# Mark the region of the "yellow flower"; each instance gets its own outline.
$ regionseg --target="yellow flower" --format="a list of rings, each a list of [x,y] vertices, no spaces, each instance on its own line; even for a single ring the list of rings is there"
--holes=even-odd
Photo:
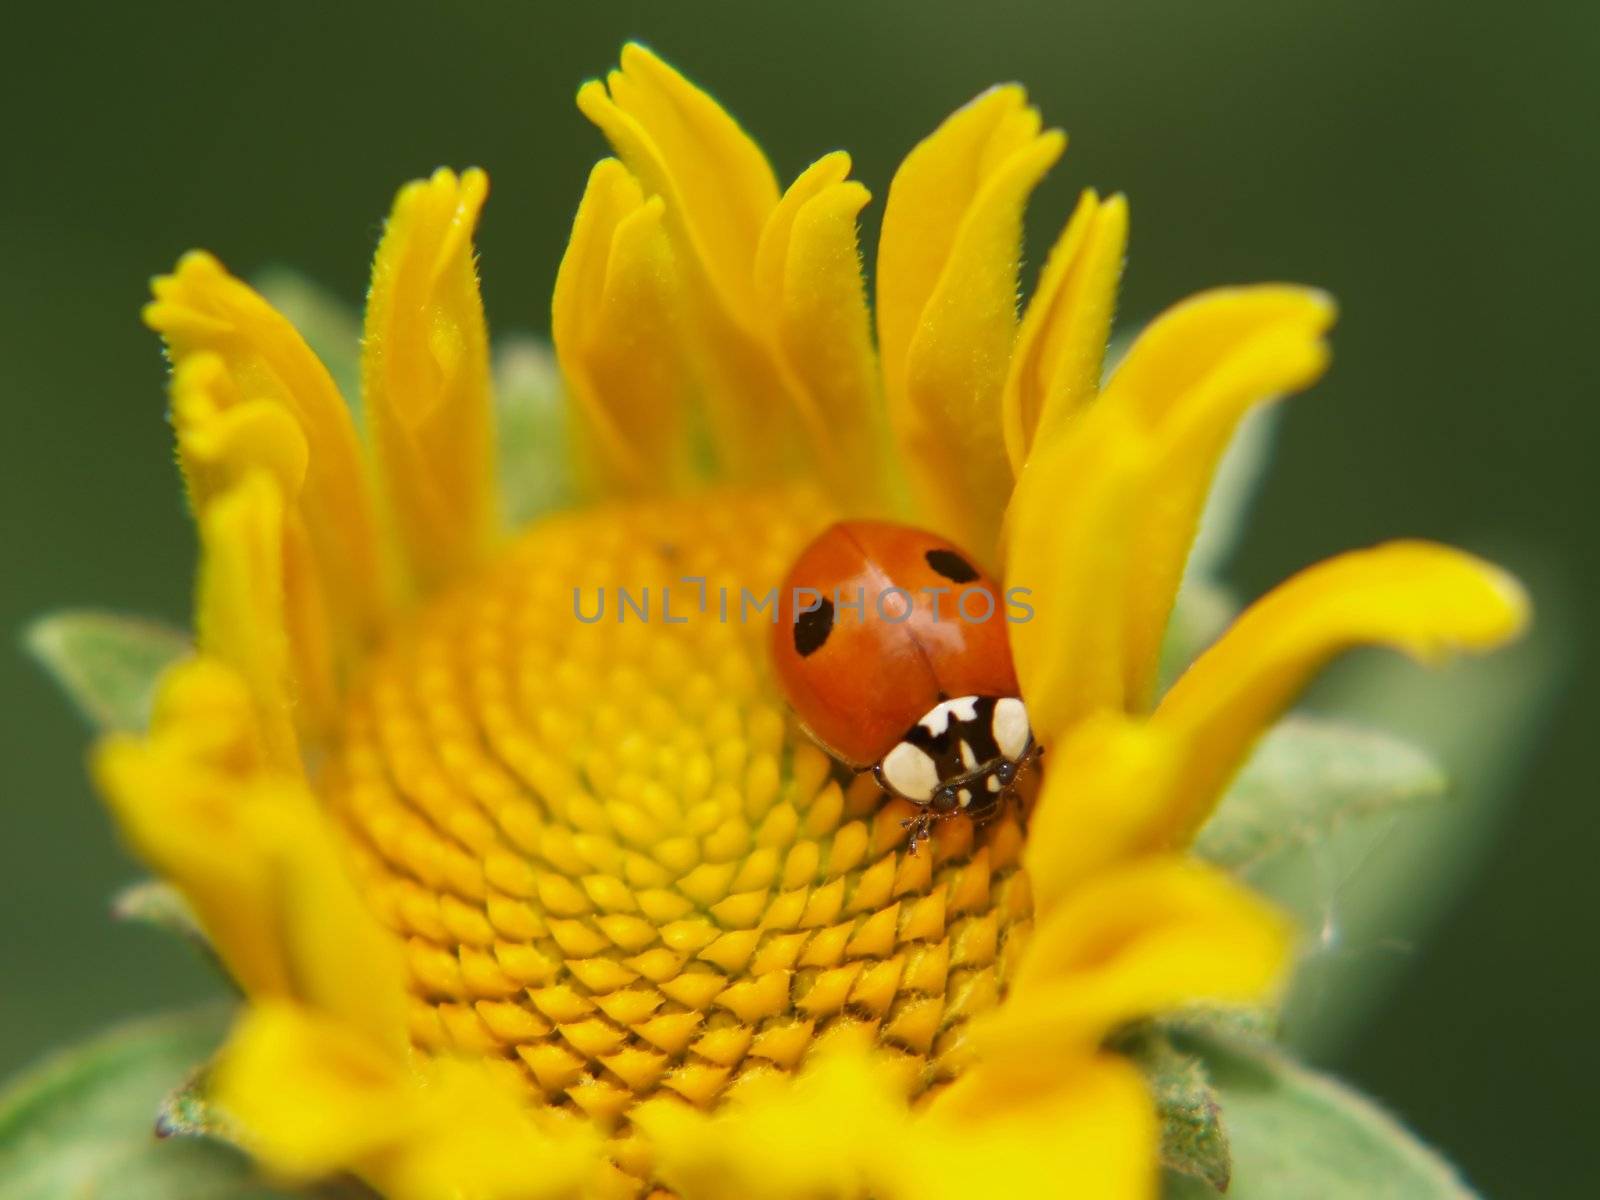
[[[364,331],[360,429],[325,368],[283,317],[205,253],[186,255],[145,312],[171,354],[173,426],[202,545],[195,658],[168,673],[148,736],[109,738],[96,753],[98,779],[130,842],[184,894],[250,1004],[211,1074],[212,1096],[262,1162],[292,1179],[352,1170],[390,1197],[634,1195],[662,1185],[686,1197],[1026,1195],[1149,1196],[1156,1183],[1155,1116],[1136,1071],[1100,1047],[1122,1023],[1189,1003],[1261,1000],[1280,982],[1291,936],[1274,911],[1183,851],[1249,747],[1324,660],[1352,643],[1389,643],[1422,656],[1502,642],[1525,618],[1517,585],[1489,566],[1438,545],[1395,543],[1312,567],[1249,610],[1150,711],[1157,650],[1218,455],[1249,408],[1311,384],[1323,368],[1331,303],[1316,291],[1282,286],[1217,290],[1154,321],[1103,389],[1099,382],[1127,229],[1125,202],[1085,192],[1020,319],[1016,310],[1023,203],[1065,146],[1014,86],[984,93],[912,151],[890,185],[878,257],[874,339],[854,224],[868,198],[841,152],[821,158],[782,193],[761,151],[717,104],[642,47],[628,46],[620,68],[577,100],[619,152],[592,171],[556,285],[551,327],[572,410],[585,502],[510,536],[499,525],[486,334],[471,241],[487,178],[443,170],[400,191],[376,257]],[[902,804],[838,773],[787,715],[766,659],[763,621],[722,620],[694,596],[768,592],[804,543],[836,515],[892,513],[948,534],[1032,596],[1035,618],[1010,627],[1019,676],[1046,758],[1029,821],[943,822],[925,852],[907,853]],[[577,620],[573,595],[621,587],[656,597],[652,619]]]

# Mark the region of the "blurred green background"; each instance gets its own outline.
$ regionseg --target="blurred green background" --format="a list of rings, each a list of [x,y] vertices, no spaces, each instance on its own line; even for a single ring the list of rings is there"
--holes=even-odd
[[[1128,191],[1135,215],[1123,315],[1134,322],[1190,291],[1215,283],[1282,278],[1325,285],[1343,304],[1332,376],[1288,410],[1272,474],[1232,576],[1245,596],[1323,554],[1400,533],[1440,537],[1499,555],[1535,582],[1544,635],[1497,675],[1413,681],[1387,699],[1403,723],[1424,693],[1436,716],[1454,697],[1498,692],[1507,738],[1521,747],[1499,817],[1454,840],[1472,869],[1426,939],[1367,930],[1338,948],[1392,976],[1393,989],[1353,1039],[1310,1038],[1320,1054],[1442,1148],[1490,1195],[1544,1197],[1600,1193],[1593,1152],[1596,867],[1594,646],[1584,617],[1600,571],[1594,543],[1596,160],[1600,7],[1592,4],[1134,3],[830,3],[220,5],[149,0],[137,5],[54,3],[9,12],[0,80],[5,166],[0,180],[3,589],[0,622],[10,640],[30,615],[65,603],[112,606],[180,621],[186,613],[193,550],[163,421],[162,360],[136,318],[148,277],[197,244],[245,274],[286,262],[355,303],[393,189],[439,164],[487,166],[495,182],[480,241],[488,313],[497,330],[540,329],[572,210],[601,143],[570,102],[577,82],[610,66],[624,37],[642,37],[716,92],[765,144],[784,178],[837,145],[854,151],[858,174],[880,198],[897,158],[951,108],[994,80],[1019,79],[1074,142],[1032,209],[1033,262],[1085,184]],[[83,781],[84,727],[29,661],[11,650],[1,656],[0,1073],[109,1020],[199,995],[214,986],[184,949],[144,929],[113,927],[105,898],[135,873]],[[1337,934],[1343,877],[1328,884],[1329,937]],[[1527,684],[1556,668],[1565,694]]]

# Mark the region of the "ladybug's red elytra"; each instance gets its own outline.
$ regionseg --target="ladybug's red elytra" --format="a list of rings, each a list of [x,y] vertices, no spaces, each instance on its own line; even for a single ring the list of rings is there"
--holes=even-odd
[[[857,770],[871,769],[882,788],[919,806],[909,822],[912,852],[937,820],[964,814],[979,822],[994,816],[1037,749],[1017,683],[1007,632],[1007,608],[997,586],[959,549],[933,533],[889,522],[849,520],[829,527],[802,551],[781,588],[772,648],[777,675],[792,708],[809,735],[838,760]]]

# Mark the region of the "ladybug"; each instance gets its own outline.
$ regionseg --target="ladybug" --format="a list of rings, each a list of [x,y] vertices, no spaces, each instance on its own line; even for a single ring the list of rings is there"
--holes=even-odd
[[[871,769],[882,789],[920,808],[907,822],[912,853],[936,821],[964,814],[980,824],[999,813],[1021,771],[1038,753],[1016,677],[999,589],[960,549],[933,533],[886,521],[850,521],[833,524],[802,551],[780,590],[771,648],[776,672],[787,699],[807,733],[836,759],[857,770]]]

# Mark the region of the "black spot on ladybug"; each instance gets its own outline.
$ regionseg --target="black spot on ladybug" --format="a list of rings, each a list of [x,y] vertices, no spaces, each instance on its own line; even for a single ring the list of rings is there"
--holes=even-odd
[[[794,623],[794,646],[799,655],[807,657],[822,647],[831,632],[834,619],[834,607],[830,599],[820,599],[818,606],[799,612]]]
[[[935,549],[926,552],[925,558],[929,566],[940,575],[956,583],[968,583],[979,579],[979,572],[969,563],[957,553],[944,549]]]

